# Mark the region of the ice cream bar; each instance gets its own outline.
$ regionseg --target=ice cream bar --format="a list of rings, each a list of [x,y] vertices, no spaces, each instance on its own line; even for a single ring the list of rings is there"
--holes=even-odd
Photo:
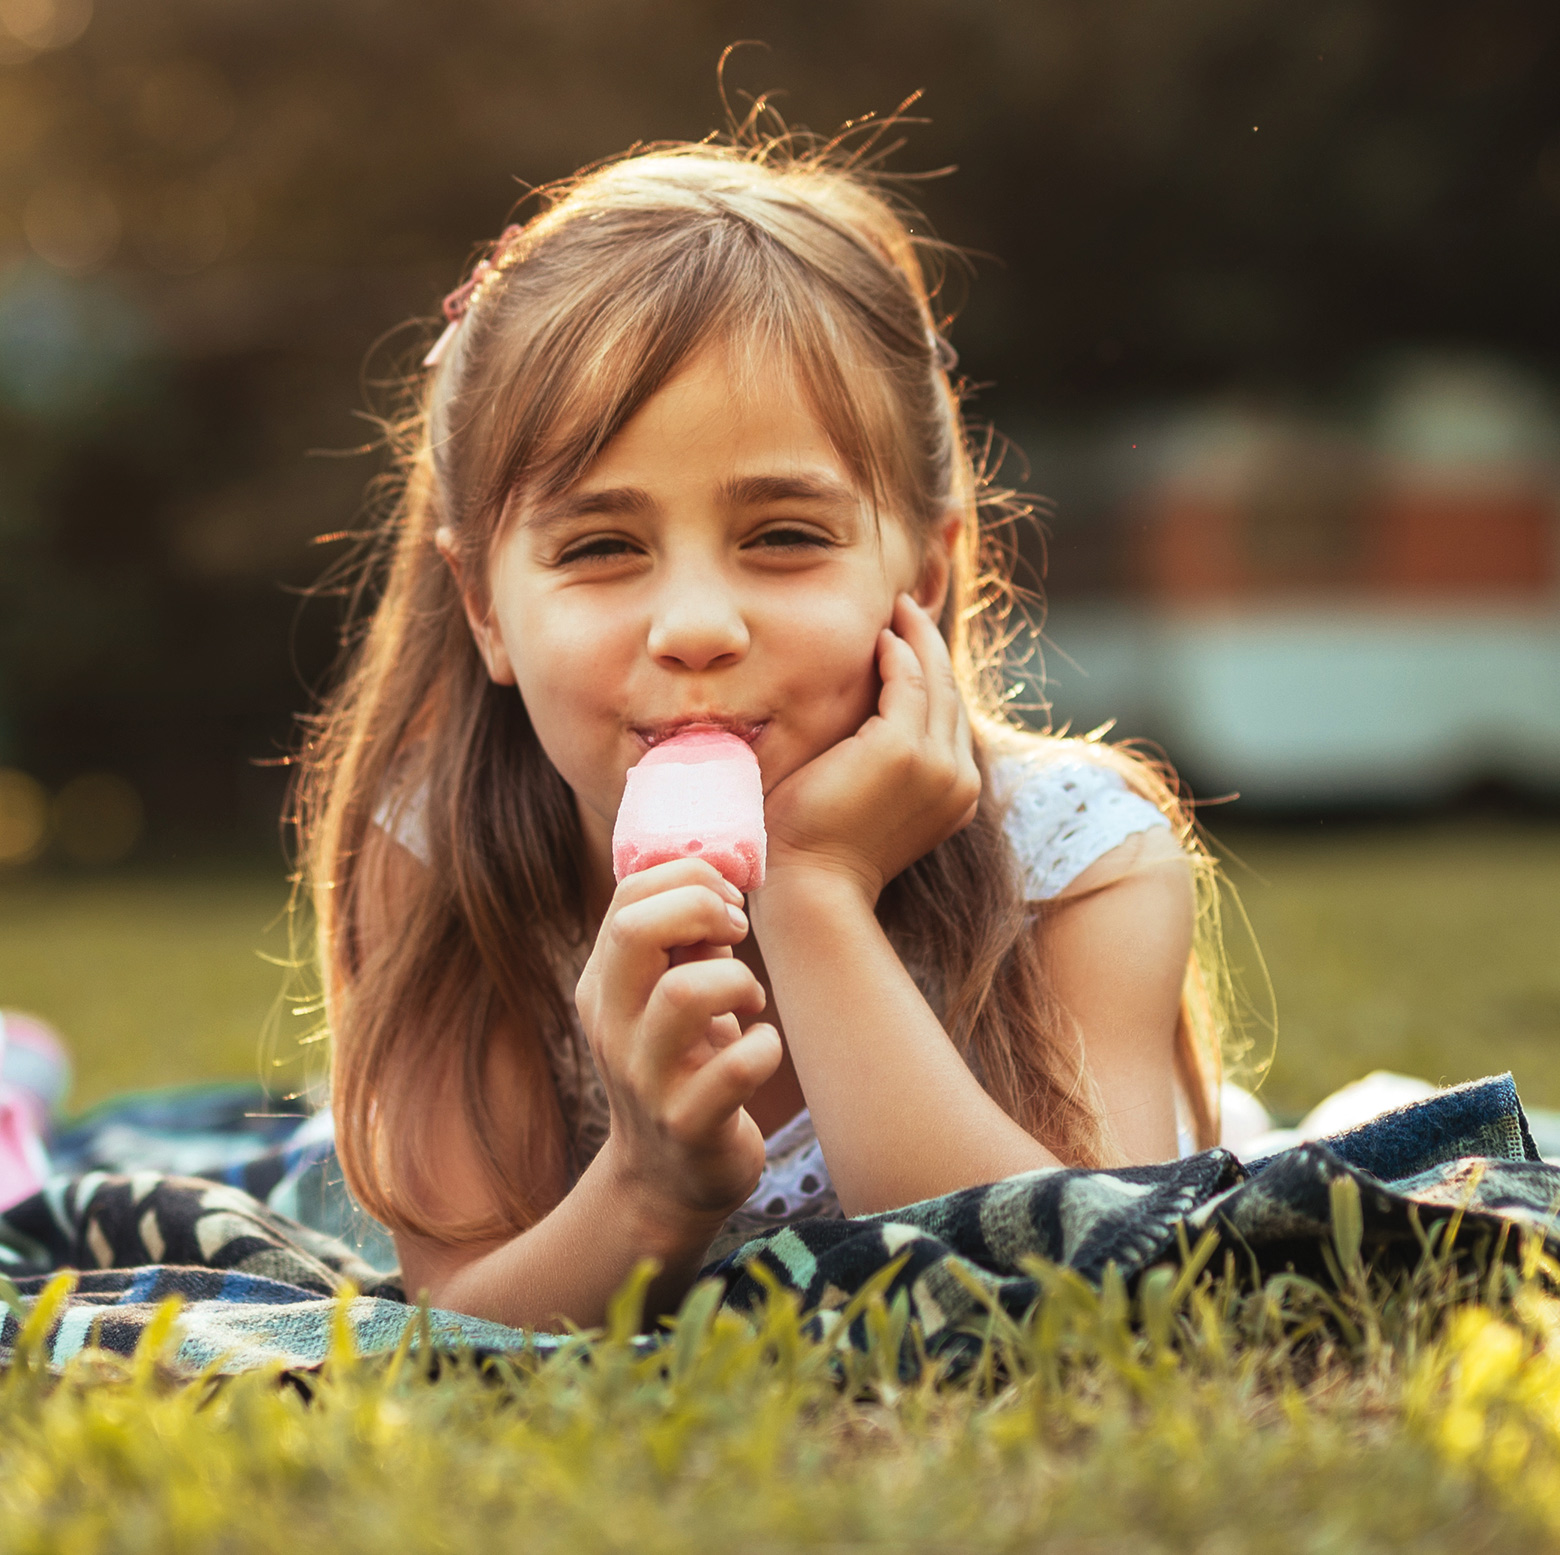
[[[656,743],[629,772],[614,831],[612,851],[616,879],[670,860],[692,856],[706,859],[740,890],[747,892],[763,884],[766,852],[762,786],[758,761],[746,740],[722,730],[698,729]]]

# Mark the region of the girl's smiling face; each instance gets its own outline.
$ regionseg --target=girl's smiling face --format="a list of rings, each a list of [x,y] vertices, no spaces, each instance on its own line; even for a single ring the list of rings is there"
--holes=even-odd
[[[819,422],[793,371],[768,362],[762,396],[739,381],[724,349],[703,351],[647,401],[576,484],[551,502],[518,502],[492,553],[486,600],[468,603],[474,635],[494,680],[517,685],[541,745],[575,793],[595,886],[610,881],[610,836],[628,770],[654,741],[691,723],[729,726],[753,744],[767,790],[861,726],[877,706],[876,644],[902,590],[936,615],[941,608],[955,519],[921,543],[890,513],[876,519]]]

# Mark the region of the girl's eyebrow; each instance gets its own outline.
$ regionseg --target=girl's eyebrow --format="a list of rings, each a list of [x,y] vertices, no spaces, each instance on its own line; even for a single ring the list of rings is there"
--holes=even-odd
[[[809,474],[805,475],[757,475],[734,477],[722,483],[718,495],[722,504],[729,507],[752,507],[774,502],[795,501],[854,507],[857,499],[851,488],[827,475]],[[541,506],[525,520],[524,527],[534,532],[542,532],[580,518],[602,516],[639,516],[654,512],[658,506],[649,492],[639,487],[625,486],[582,491],[568,491]]]
[[[838,505],[856,505],[856,495],[847,485],[826,475],[756,475],[734,478],[723,483],[719,493],[723,504],[735,507],[763,505],[770,502],[804,501]]]
[[[545,531],[579,518],[597,516],[635,516],[654,511],[656,504],[648,492],[636,487],[614,487],[591,491],[569,491],[542,505],[525,519],[524,528],[534,531]]]

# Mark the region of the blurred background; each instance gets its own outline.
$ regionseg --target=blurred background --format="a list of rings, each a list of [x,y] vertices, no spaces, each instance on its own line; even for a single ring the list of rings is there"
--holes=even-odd
[[[525,189],[640,140],[700,136],[721,123],[714,66],[726,43],[753,38],[727,72],[733,95],[776,89],[789,119],[822,131],[925,90],[897,171],[958,170],[915,186],[936,231],[973,255],[951,280],[961,367],[978,389],[971,409],[1012,440],[1002,478],[1039,496],[1048,538],[1023,541],[1030,581],[1044,574],[1045,636],[1013,650],[1029,716],[1158,742],[1208,808],[1273,978],[1281,1037],[1265,1096],[1288,1114],[1377,1064],[1453,1081],[1510,1065],[1531,1099],[1560,1106],[1560,70],[1560,13],[1549,0],[1289,0],[853,0],[656,4],[633,0],[0,0],[0,1002],[54,1018],[78,1048],[78,1104],[128,1085],[255,1071],[261,1033],[284,1058],[313,1020],[281,992],[293,944],[278,826],[295,723],[336,659],[338,601],[308,595],[383,466],[365,415],[424,340],[437,303]],[[1260,1011],[1263,975],[1250,945],[1236,948]]]

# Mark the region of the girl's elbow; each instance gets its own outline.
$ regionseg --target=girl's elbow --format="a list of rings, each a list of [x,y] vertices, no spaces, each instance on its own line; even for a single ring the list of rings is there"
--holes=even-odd
[[[463,1311],[459,1291],[466,1271],[481,1255],[482,1249],[437,1243],[430,1239],[397,1232],[394,1236],[400,1267],[402,1289],[409,1303],[426,1302],[430,1307]]]

